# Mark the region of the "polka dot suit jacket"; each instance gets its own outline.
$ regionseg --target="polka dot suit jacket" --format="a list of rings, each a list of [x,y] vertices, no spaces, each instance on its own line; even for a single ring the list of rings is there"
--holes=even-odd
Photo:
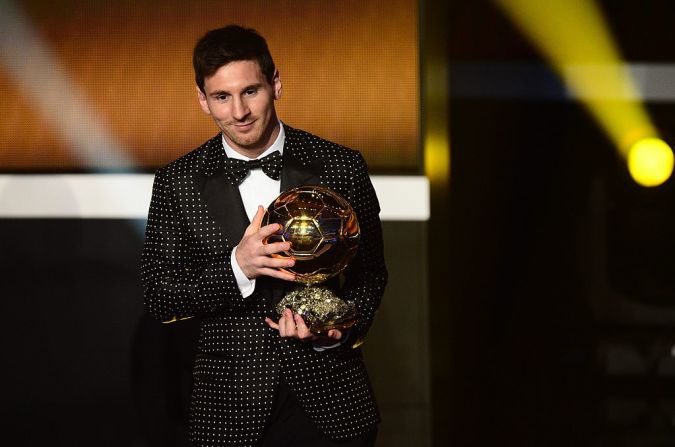
[[[223,165],[226,158],[220,135],[156,172],[142,257],[141,274],[144,285],[146,310],[162,321],[177,321],[183,318],[200,318],[200,333],[194,371],[194,383],[190,413],[190,438],[197,446],[252,446],[261,435],[271,411],[277,385],[282,379],[292,389],[301,405],[315,425],[332,439],[347,439],[366,432],[379,422],[379,415],[358,345],[366,335],[381,299],[387,279],[377,198],[369,178],[365,162],[360,153],[285,125],[286,134],[281,181],[281,191],[300,185],[320,184],[332,189],[347,199],[357,214],[361,230],[361,239],[357,254],[339,281],[331,283],[341,297],[356,302],[359,322],[352,328],[348,340],[338,348],[317,352],[310,344],[282,338],[264,323],[264,317],[273,315],[273,306],[294,284],[267,277],[257,278],[255,293],[244,299],[237,286],[230,263],[231,251],[239,242],[249,222],[237,187],[233,186]]]

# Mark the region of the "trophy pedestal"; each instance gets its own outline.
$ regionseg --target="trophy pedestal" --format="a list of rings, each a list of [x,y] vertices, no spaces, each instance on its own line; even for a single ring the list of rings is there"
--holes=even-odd
[[[327,332],[332,329],[342,330],[353,326],[356,321],[356,311],[354,303],[342,300],[329,289],[317,286],[308,285],[287,293],[277,305],[276,310],[280,316],[286,308],[290,308],[293,312],[302,316],[305,323],[311,332],[319,334]]]

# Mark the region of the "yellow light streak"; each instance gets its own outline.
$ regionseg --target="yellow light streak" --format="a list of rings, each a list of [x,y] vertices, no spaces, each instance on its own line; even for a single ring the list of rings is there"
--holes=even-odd
[[[446,184],[449,177],[449,170],[450,158],[448,138],[446,133],[434,132],[427,132],[424,141],[424,158],[425,174],[433,183]]]
[[[448,95],[448,74],[447,65],[431,59],[426,67],[425,97],[426,101],[425,122],[423,140],[425,174],[430,180],[432,187],[445,188],[449,182],[450,172],[450,141],[449,137],[447,101]]]
[[[643,105],[641,95],[636,87],[611,38],[608,27],[595,1],[588,0],[494,0],[535,44],[550,61],[567,86],[586,107],[614,144],[622,157],[628,157],[630,150],[636,142],[645,138],[658,137],[658,133]]]

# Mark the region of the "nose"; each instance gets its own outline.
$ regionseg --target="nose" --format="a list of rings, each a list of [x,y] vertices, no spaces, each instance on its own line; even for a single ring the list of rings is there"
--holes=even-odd
[[[250,110],[245,100],[241,98],[234,98],[232,109],[232,115],[235,120],[240,121],[244,120],[249,114]]]

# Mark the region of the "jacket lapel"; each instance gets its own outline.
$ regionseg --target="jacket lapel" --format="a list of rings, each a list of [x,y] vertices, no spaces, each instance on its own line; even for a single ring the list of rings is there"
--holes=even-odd
[[[280,188],[282,192],[299,186],[310,185],[321,185],[321,174],[323,167],[323,162],[319,157],[311,159],[308,144],[302,137],[300,132],[284,124],[286,136],[283,155],[283,165]]]
[[[202,201],[206,206],[209,214],[221,228],[224,236],[233,245],[237,245],[249,223],[238,188],[230,182],[223,168],[226,156],[222,143],[221,134],[209,141],[206,153],[206,158],[202,172],[198,175],[197,186]]]

